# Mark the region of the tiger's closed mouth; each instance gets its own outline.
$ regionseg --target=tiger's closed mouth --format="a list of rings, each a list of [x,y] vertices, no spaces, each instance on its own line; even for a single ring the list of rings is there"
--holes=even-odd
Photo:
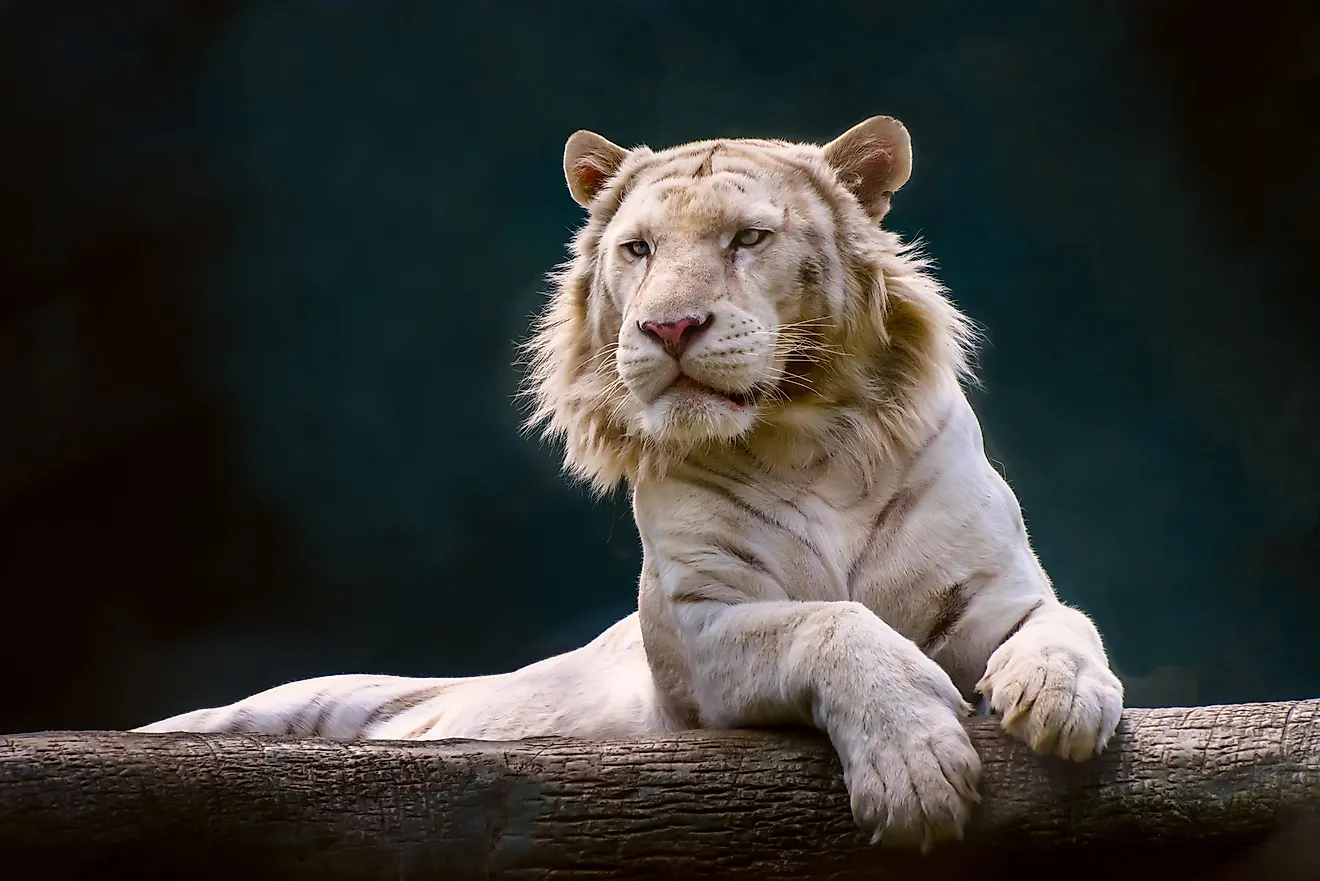
[[[685,374],[680,374],[676,380],[669,386],[670,390],[682,390],[700,393],[724,399],[734,409],[742,409],[754,403],[754,395],[750,392],[741,392],[720,390],[702,383]]]

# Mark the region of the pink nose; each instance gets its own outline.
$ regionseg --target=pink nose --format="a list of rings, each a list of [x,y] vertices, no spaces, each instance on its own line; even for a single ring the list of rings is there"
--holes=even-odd
[[[671,322],[644,321],[638,323],[643,332],[663,345],[666,352],[676,359],[680,358],[701,333],[709,327],[713,320],[713,315],[709,313],[703,317],[687,317]]]

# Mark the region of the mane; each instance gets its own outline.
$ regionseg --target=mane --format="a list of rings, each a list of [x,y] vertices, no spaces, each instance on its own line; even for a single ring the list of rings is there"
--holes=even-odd
[[[961,392],[961,382],[976,383],[971,361],[979,338],[973,323],[951,303],[919,241],[904,243],[896,233],[880,228],[822,160],[804,162],[799,146],[792,157],[834,209],[847,304],[837,323],[821,330],[825,343],[804,379],[811,389],[769,409],[770,415],[745,438],[697,451],[665,448],[629,429],[624,416],[628,394],[617,374],[613,358],[617,332],[597,304],[609,298],[597,273],[597,250],[603,231],[625,197],[632,170],[643,158],[656,155],[642,148],[602,193],[570,244],[570,258],[548,275],[552,295],[533,323],[531,336],[523,345],[528,367],[521,393],[533,402],[523,428],[562,445],[564,469],[602,495],[626,482],[662,478],[671,465],[693,452],[749,454],[767,469],[788,469],[825,457],[847,456],[867,479],[919,447],[948,408],[948,395]]]

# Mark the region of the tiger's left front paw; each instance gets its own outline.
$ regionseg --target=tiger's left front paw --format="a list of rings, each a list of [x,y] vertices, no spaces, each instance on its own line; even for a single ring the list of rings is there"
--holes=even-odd
[[[992,709],[1002,714],[1002,727],[1041,754],[1083,761],[1101,752],[1115,731],[1121,716],[1123,691],[1121,682],[1110,670],[1104,658],[1090,649],[1068,644],[1074,640],[1052,638],[1048,632],[1030,633],[1024,629],[1004,643],[990,658],[977,690],[987,698]]]

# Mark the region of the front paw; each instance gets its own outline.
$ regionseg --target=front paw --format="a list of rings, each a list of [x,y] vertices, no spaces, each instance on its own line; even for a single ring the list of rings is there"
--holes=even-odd
[[[972,804],[980,800],[977,790],[982,765],[956,712],[937,702],[928,708],[917,710],[907,706],[904,722],[880,726],[878,730],[867,731],[865,727],[835,737],[855,821],[874,843],[897,847],[919,847],[924,855],[939,841],[961,840]]]
[[[1116,729],[1121,716],[1123,688],[1102,657],[1089,647],[1073,646],[1070,639],[1052,639],[1049,632],[1031,633],[1024,630],[1008,640],[991,656],[977,690],[987,698],[991,707],[1003,715],[1002,728],[1026,743],[1038,754],[1053,755],[1077,761],[1084,761],[1102,751]]]

